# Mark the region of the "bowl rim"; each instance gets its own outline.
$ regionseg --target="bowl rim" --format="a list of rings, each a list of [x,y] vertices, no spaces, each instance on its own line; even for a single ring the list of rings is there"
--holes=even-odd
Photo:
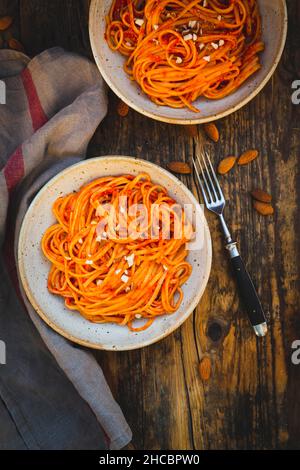
[[[118,87],[113,84],[109,76],[102,67],[101,62],[98,56],[94,34],[92,26],[94,22],[95,14],[99,0],[91,0],[89,15],[89,36],[94,59],[101,74],[107,84],[118,97],[130,107],[141,114],[158,121],[173,124],[190,125],[197,124],[201,124],[213,121],[218,120],[231,114],[243,107],[255,97],[263,89],[270,79],[275,71],[281,58],[285,44],[287,35],[288,19],[286,0],[279,0],[282,4],[284,17],[283,18],[283,28],[282,35],[279,47],[277,51],[275,59],[267,74],[258,86],[247,96],[237,104],[222,112],[206,117],[191,119],[185,119],[166,117],[155,114],[142,108],[137,105],[119,90]]]
[[[69,166],[50,179],[40,190],[36,195],[30,204],[26,212],[22,221],[17,247],[17,260],[19,275],[26,296],[32,306],[45,323],[62,336],[77,344],[94,349],[112,351],[126,351],[143,348],[161,340],[179,328],[191,315],[199,303],[207,286],[210,275],[212,262],[212,242],[209,227],[204,212],[199,203],[188,187],[180,180],[168,171],[156,164],[145,160],[130,156],[114,155],[106,155],[92,158],[91,158]],[[43,193],[47,191],[49,186],[53,185],[60,178],[75,168],[79,168],[83,167],[92,161],[104,161],[102,160],[131,161],[140,162],[150,167],[154,167],[167,176],[183,189],[188,195],[197,210],[202,212],[202,217],[205,234],[207,260],[205,273],[203,277],[196,296],[192,300],[190,304],[176,324],[172,325],[166,330],[155,338],[149,340],[145,340],[135,345],[111,347],[78,338],[50,320],[38,303],[31,289],[25,273],[24,257],[22,253],[22,247],[24,243],[25,234],[28,218],[35,205]]]

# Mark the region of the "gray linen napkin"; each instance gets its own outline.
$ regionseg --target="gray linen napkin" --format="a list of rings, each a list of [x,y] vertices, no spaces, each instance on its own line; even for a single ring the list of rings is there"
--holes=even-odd
[[[80,448],[78,440],[82,434],[82,448],[95,448],[96,417],[107,438],[109,449],[118,449],[130,442],[132,434],[118,405],[113,398],[101,369],[90,351],[73,344],[50,329],[38,316],[28,301],[18,280],[15,259],[20,226],[25,213],[32,199],[45,182],[64,168],[84,158],[89,141],[107,111],[107,104],[103,81],[96,67],[86,59],[54,47],[31,60],[19,52],[0,50],[0,80],[6,84],[6,104],[0,104],[0,244],[4,246],[3,251],[4,255],[0,268],[4,277],[0,287],[0,340],[6,341],[8,363],[0,366],[0,415],[13,417],[13,424],[7,426],[20,434],[27,448],[57,448],[60,433],[65,433],[58,448]],[[38,369],[31,375],[30,362],[19,361],[27,372],[22,374],[18,362],[18,352],[11,346],[14,336],[12,329],[17,328],[21,321],[24,335],[17,334],[20,354],[30,355],[31,346],[34,358],[41,351],[41,359],[33,361],[32,366]],[[26,310],[43,340],[53,357],[46,352],[32,330],[28,333],[29,325]],[[48,423],[51,431],[47,437],[45,420],[42,415],[37,425],[38,413],[44,413],[42,405],[48,406],[47,419],[53,419],[54,425]],[[43,402],[42,390],[35,387],[44,387],[46,396]],[[68,427],[72,429],[69,442],[67,437]],[[90,421],[90,441],[86,426]],[[25,387],[25,397],[22,402],[22,387]],[[6,279],[5,273],[8,269],[11,280]],[[30,413],[30,397],[32,397],[32,417]],[[75,431],[81,421],[82,430]],[[14,364],[10,364],[9,357],[14,357]],[[101,429],[98,448],[101,448]],[[16,299],[18,291],[22,300]],[[8,315],[11,321],[4,321]],[[54,392],[49,394],[49,386]],[[42,368],[42,357],[45,363]],[[14,366],[15,374],[11,373]],[[57,410],[54,402],[56,398]]]

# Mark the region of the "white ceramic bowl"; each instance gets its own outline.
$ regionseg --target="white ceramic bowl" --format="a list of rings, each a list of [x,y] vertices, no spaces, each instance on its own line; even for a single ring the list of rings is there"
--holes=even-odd
[[[202,98],[197,100],[195,104],[201,112],[195,113],[187,109],[175,109],[167,107],[158,106],[154,103],[144,94],[136,83],[131,81],[123,69],[124,58],[117,52],[111,51],[105,40],[105,16],[109,10],[112,0],[92,0],[90,8],[90,18],[89,23],[90,37],[94,58],[103,77],[112,90],[125,102],[135,110],[154,119],[175,124],[194,124],[212,121],[230,114],[243,106],[258,94],[271,77],[279,62],[285,44],[287,29],[287,14],[285,0],[258,0],[262,18],[263,39],[265,43],[265,50],[261,55],[262,68],[245,82],[239,89],[232,94],[220,100],[209,100]]]
[[[149,162],[128,157],[110,156],[90,159],[67,168],[52,179],[43,187],[31,204],[24,218],[20,234],[18,248],[18,259],[19,271],[23,286],[29,300],[37,312],[45,322],[60,334],[77,343],[93,348],[111,350],[128,350],[142,347],[155,342],[165,337],[181,325],[193,311],[201,298],[207,283],[211,266],[211,241],[209,231],[203,211],[194,197],[184,184],[168,172],[160,167]],[[141,172],[147,172],[151,177],[153,181],[165,186],[176,201],[182,205],[187,204],[192,204],[193,218],[197,216],[198,226],[197,231],[203,235],[202,244],[195,250],[189,252],[188,261],[192,264],[193,270],[189,279],[183,287],[184,299],[179,309],[173,315],[165,315],[156,319],[149,329],[138,333],[130,332],[127,327],[123,327],[115,324],[94,324],[83,318],[78,312],[69,310],[65,307],[63,299],[50,293],[47,288],[47,280],[50,264],[45,258],[40,247],[42,237],[46,229],[55,222],[51,207],[58,196],[78,190],[80,186],[98,177],[111,175],[130,174],[134,175]]]

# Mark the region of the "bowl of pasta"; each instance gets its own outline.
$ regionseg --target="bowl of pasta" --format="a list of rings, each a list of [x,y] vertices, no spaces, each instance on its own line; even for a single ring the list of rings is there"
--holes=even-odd
[[[133,109],[153,119],[176,124],[196,124],[216,120],[237,110],[254,98],[270,79],[278,64],[284,47],[287,30],[287,14],[285,0],[179,0],[175,2],[170,0],[92,0],[90,8],[89,31],[94,58],[103,77],[112,90]]]
[[[209,277],[211,265],[211,243],[210,234],[203,211],[192,194],[184,184],[164,169],[150,162],[130,157],[118,156],[109,156],[90,159],[67,168],[52,179],[43,187],[32,202],[23,220],[18,243],[18,263],[20,276],[26,296],[42,319],[57,332],[74,342],[93,348],[111,350],[126,350],[138,348],[151,344],[165,337],[181,325],[195,309],[204,291]]]

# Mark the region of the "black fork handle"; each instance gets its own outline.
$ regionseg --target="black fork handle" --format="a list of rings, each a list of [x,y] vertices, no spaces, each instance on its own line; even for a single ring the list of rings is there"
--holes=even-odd
[[[235,242],[231,242],[226,245],[226,247],[229,251],[232,265],[241,299],[247,312],[250,322],[257,336],[261,337],[266,335],[267,331],[267,327],[266,318],[260,301],[256,290],[252,280],[239,253]]]

